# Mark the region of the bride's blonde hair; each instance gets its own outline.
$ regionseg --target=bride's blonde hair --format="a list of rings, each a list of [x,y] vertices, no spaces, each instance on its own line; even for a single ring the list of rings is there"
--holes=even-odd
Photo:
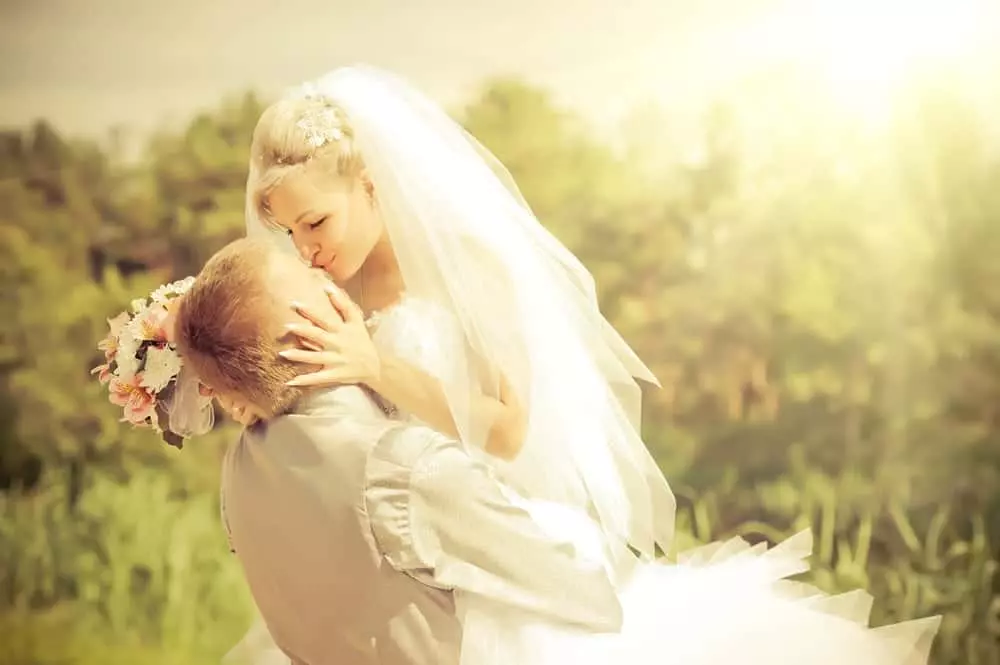
[[[353,132],[343,111],[327,98],[313,95],[283,99],[269,106],[261,116],[254,131],[251,147],[251,162],[258,175],[250,193],[252,203],[259,218],[267,224],[276,225],[269,207],[269,196],[289,174],[314,166],[325,169],[330,175],[355,180],[363,170],[363,162],[354,144]]]

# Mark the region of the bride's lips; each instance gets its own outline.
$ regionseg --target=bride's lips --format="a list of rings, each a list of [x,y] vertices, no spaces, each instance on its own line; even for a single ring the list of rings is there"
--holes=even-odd
[[[335,257],[331,257],[327,259],[317,260],[313,260],[313,267],[327,271],[329,267],[333,262]]]

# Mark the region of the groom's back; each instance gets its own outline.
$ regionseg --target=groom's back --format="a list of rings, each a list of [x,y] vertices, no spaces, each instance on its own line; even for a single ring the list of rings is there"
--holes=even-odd
[[[316,396],[296,414],[280,417],[265,428],[246,433],[227,455],[223,481],[224,511],[234,549],[242,562],[254,598],[276,642],[296,661],[310,665],[373,664],[441,665],[457,662],[460,636],[451,594],[428,587],[394,570],[382,559],[372,535],[364,497],[366,466],[374,445],[392,427],[360,389],[350,387]]]

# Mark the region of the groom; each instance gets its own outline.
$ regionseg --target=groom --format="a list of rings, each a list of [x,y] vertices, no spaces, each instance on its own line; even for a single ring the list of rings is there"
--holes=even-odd
[[[284,384],[303,368],[277,356],[286,343],[283,327],[297,318],[288,303],[294,299],[321,310],[331,306],[323,291],[324,277],[267,245],[240,239],[212,257],[178,307],[176,328],[179,351],[207,385],[222,397],[245,405],[262,422],[245,430],[225,456],[222,485],[223,512],[233,548],[242,565],[256,603],[276,644],[294,663],[306,665],[449,665],[458,664],[462,637],[455,600],[463,594],[487,596],[496,602],[598,632],[619,630],[622,618],[615,590],[603,571],[579,560],[571,546],[546,536],[523,510],[512,505],[486,468],[472,459],[458,442],[424,427],[389,421],[363,389],[351,385],[308,393]]]

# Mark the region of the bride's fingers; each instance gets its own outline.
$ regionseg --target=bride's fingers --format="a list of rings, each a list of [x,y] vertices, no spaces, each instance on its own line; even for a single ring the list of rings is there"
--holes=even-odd
[[[326,350],[324,347],[308,340],[300,339],[299,341],[302,348],[310,351],[321,352]]]
[[[311,343],[317,347],[316,350],[323,350],[331,347],[333,340],[329,331],[314,326],[295,324],[288,324],[285,329],[301,341]]]
[[[358,322],[364,320],[364,315],[360,308],[347,294],[347,293],[335,285],[330,284],[324,287],[331,305],[339,312],[344,322]]]
[[[298,376],[288,381],[286,385],[294,387],[304,387],[329,386],[344,383],[344,379],[340,371],[335,369],[326,369]]]
[[[290,361],[312,365],[323,366],[334,364],[339,357],[338,355],[328,351],[310,351],[303,349],[286,349],[278,352],[280,356]]]
[[[331,331],[340,326],[344,322],[338,317],[326,317],[321,315],[307,306],[299,302],[292,302],[291,306],[294,311],[320,329],[327,331]]]

